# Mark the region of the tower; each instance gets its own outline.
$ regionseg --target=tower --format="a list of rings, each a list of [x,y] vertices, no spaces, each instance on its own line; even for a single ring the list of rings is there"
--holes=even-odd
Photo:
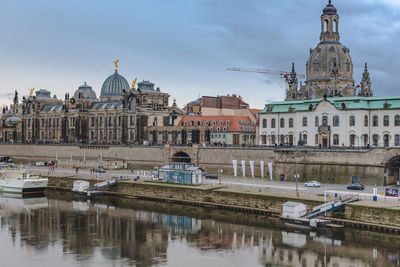
[[[324,9],[320,18],[321,24],[320,42],[315,49],[310,49],[310,55],[306,65],[306,78],[305,98],[319,98],[326,94],[328,96],[351,96],[355,95],[355,91],[353,75],[353,64],[351,58],[349,49],[340,43],[339,24],[339,17],[337,10],[330,0]]]
[[[297,74],[295,70],[295,65],[293,61],[292,65],[292,69],[288,82],[288,87],[289,87],[286,93],[286,96],[285,101],[298,99],[298,83]]]
[[[371,83],[368,68],[367,63],[365,63],[365,68],[363,73],[362,78],[360,85],[361,85],[361,89],[359,93],[359,96],[369,97],[373,96],[373,93],[371,89]]]

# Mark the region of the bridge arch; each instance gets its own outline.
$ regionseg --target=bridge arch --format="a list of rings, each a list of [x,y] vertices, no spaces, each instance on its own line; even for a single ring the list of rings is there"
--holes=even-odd
[[[182,151],[180,151],[176,152],[171,158],[171,161],[174,162],[179,162],[190,163],[192,160],[190,156],[186,153]]]

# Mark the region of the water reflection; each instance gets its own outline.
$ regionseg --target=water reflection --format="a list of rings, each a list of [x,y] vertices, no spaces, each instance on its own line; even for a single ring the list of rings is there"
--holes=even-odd
[[[277,220],[259,216],[173,205],[123,199],[115,199],[96,201],[85,201],[73,199],[71,195],[50,192],[47,197],[20,199],[0,195],[0,250],[5,251],[17,251],[19,264],[35,266],[33,258],[40,258],[39,265],[56,263],[60,266],[82,265],[91,266],[116,266],[125,265],[148,266],[158,265],[163,266],[252,266],[256,265],[271,266],[399,266],[399,237],[350,229],[321,232],[302,232],[286,228]]]

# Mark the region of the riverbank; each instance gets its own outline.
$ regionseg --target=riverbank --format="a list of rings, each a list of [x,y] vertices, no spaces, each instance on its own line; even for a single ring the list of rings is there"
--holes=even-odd
[[[276,217],[280,215],[282,208],[282,204],[288,201],[295,201],[304,203],[310,209],[324,202],[322,197],[314,196],[301,196],[299,198],[287,195],[281,195],[276,191],[272,192],[260,191],[245,192],[237,188],[230,188],[225,186],[211,185],[195,186],[148,182],[118,181],[116,186],[106,192],[105,196],[111,196],[125,198],[133,198],[144,200],[163,202],[225,210]],[[332,219],[333,223],[377,231],[400,233],[400,209],[396,207],[380,207],[368,205],[369,201],[363,200],[359,202],[346,205],[344,210],[336,212],[332,215]],[[67,191],[71,191],[74,180],[83,179],[80,177],[63,177],[49,176],[49,189]],[[96,179],[85,179],[93,183],[99,181]]]

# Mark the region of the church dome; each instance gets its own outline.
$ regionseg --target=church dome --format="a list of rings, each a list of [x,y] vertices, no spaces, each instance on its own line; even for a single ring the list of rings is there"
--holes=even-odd
[[[316,78],[323,77],[327,78],[331,76],[335,66],[340,78],[341,77],[353,78],[353,65],[349,50],[339,42],[320,42],[314,50],[311,50],[310,56],[307,65],[307,78]]]
[[[100,97],[110,97],[121,96],[124,90],[129,92],[130,88],[129,84],[127,81],[123,76],[119,75],[117,71],[115,71],[115,73],[107,78],[104,82],[102,86],[101,93]]]
[[[96,94],[92,88],[92,87],[86,84],[86,82],[75,91],[74,96],[75,99],[88,99],[92,100],[97,99]]]

